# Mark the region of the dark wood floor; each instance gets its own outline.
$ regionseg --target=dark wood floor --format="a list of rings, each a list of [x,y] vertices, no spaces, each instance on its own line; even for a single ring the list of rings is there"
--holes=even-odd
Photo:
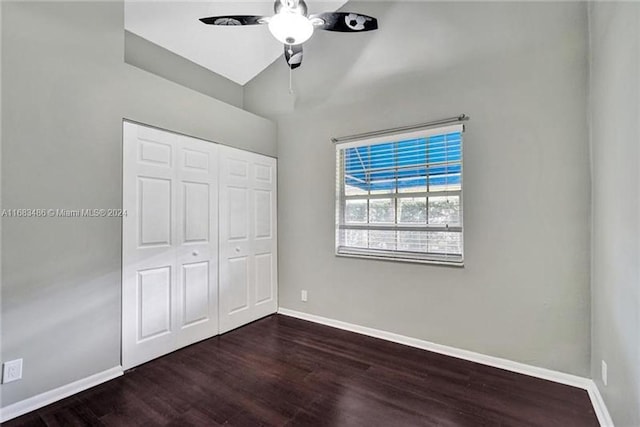
[[[364,336],[278,315],[274,315],[221,336],[199,343],[143,365],[119,378],[9,422],[4,426],[217,426],[453,426],[510,425],[561,426],[598,426],[597,420],[586,391]]]

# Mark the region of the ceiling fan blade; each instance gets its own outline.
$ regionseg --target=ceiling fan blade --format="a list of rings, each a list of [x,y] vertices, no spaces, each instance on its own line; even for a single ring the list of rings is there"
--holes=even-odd
[[[302,45],[284,45],[284,53],[285,59],[287,63],[292,70],[297,68],[301,66],[302,61],[303,57],[303,52]]]
[[[264,24],[268,23],[268,17],[261,16],[247,15],[230,15],[226,16],[214,16],[205,18],[201,18],[200,21],[208,25],[227,26],[250,25],[257,25]]]
[[[356,13],[346,12],[326,12],[312,15],[309,18],[316,28],[329,31],[344,32],[355,32],[370,31],[378,29],[378,23],[376,18]]]

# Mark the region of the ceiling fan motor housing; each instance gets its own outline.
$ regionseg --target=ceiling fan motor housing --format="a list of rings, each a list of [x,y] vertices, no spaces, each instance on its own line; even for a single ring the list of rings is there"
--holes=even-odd
[[[284,8],[285,8],[292,12],[300,14],[306,17],[308,9],[306,4],[304,0],[275,0],[274,5],[274,10],[277,15]]]

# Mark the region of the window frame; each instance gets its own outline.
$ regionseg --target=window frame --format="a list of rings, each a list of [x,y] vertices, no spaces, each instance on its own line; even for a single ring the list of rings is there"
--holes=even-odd
[[[464,135],[465,128],[463,124],[434,126],[412,131],[388,134],[369,138],[355,139],[335,143],[336,169],[335,214],[335,255],[340,257],[370,259],[390,261],[440,265],[459,267],[464,266],[464,150]],[[345,191],[345,180],[344,153],[346,149],[388,143],[396,143],[413,139],[428,138],[432,136],[443,135],[460,132],[460,159],[454,162],[460,164],[460,189],[432,192],[427,185],[425,191],[409,193],[401,193],[396,190],[392,193],[357,195],[346,196]],[[346,229],[355,230],[424,231],[429,232],[460,232],[461,254],[455,257],[450,255],[434,253],[383,249],[362,248],[341,246],[341,231]],[[459,225],[454,226],[444,225],[408,225],[398,224],[398,199],[406,198],[425,197],[426,203],[425,210],[429,210],[429,197],[440,197],[450,195],[459,197]],[[377,199],[394,199],[395,220],[393,224],[363,224],[345,223],[345,208],[347,200],[366,200],[369,206],[370,200]],[[431,164],[425,163],[418,166],[428,168]]]

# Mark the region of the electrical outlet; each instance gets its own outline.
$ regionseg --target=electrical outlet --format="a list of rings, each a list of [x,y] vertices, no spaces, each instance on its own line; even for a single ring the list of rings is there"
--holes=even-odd
[[[601,372],[602,380],[605,386],[607,386],[608,380],[607,364],[606,363],[603,359],[601,362]]]
[[[307,302],[308,297],[307,290],[302,290],[301,293],[301,301],[306,302]]]
[[[22,369],[23,359],[18,359],[10,361],[3,363],[3,374],[2,383],[7,383],[19,380],[22,378]]]

